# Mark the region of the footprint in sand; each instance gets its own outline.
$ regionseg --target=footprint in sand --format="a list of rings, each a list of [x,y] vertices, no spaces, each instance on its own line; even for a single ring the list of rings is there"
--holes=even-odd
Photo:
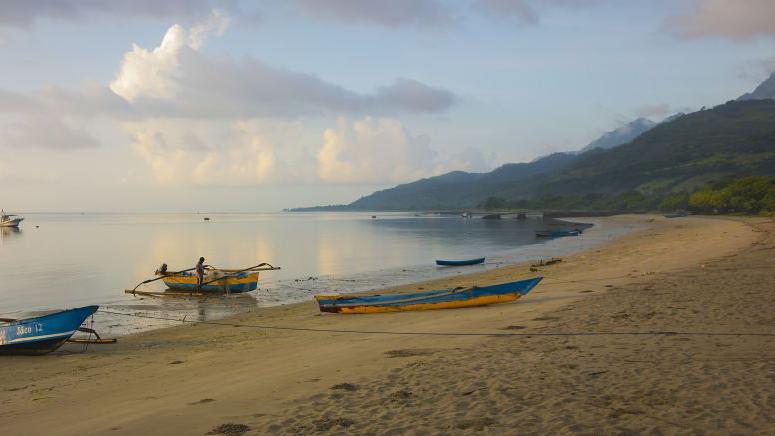
[[[194,405],[210,403],[215,401],[215,399],[209,398],[205,398],[198,401],[189,403],[187,404],[189,405]]]
[[[394,350],[388,351],[384,353],[388,358],[393,358],[408,357],[419,356],[430,355],[436,352],[438,350],[430,349],[403,349],[399,350]]]

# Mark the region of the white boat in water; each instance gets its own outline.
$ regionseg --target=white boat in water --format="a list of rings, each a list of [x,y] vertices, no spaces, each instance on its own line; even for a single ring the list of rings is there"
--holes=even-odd
[[[0,227],[18,227],[20,223],[24,218],[11,214],[5,214],[4,210],[0,210]]]

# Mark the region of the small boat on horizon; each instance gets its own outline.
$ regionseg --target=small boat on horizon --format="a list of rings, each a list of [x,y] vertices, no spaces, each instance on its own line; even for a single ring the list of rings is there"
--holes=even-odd
[[[18,227],[21,222],[25,219],[17,215],[11,214],[5,214],[4,210],[0,210],[0,227]]]
[[[583,232],[579,229],[575,229],[571,230],[540,230],[535,232],[536,237],[549,237],[554,238],[559,237],[580,236]]]
[[[82,327],[83,322],[97,311],[99,306],[94,305],[55,312],[41,316],[19,319],[0,318],[0,355],[20,354],[25,355],[42,355],[54,351],[68,341],[82,343],[98,344],[115,343],[116,339],[101,339],[93,329]],[[80,331],[96,335],[96,339],[83,340],[79,339],[70,339],[76,331]]]
[[[463,266],[479,264],[483,263],[485,260],[484,256],[480,258],[477,258],[465,260],[443,260],[437,259],[436,264],[440,266]]]
[[[359,296],[315,295],[321,312],[348,314],[359,314],[427,310],[460,308],[481,306],[498,303],[514,301],[527,294],[541,281],[542,277],[481,287],[458,288],[411,293],[384,295]]]

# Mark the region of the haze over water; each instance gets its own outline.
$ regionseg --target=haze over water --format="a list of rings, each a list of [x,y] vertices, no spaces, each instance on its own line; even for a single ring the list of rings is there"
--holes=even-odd
[[[256,307],[308,299],[315,293],[325,291],[359,292],[447,275],[470,272],[496,267],[503,263],[565,254],[603,241],[629,230],[625,228],[592,228],[579,238],[565,238],[549,241],[534,238],[534,230],[546,227],[541,218],[489,220],[396,213],[379,213],[374,220],[369,213],[265,213],[249,214],[28,214],[20,230],[2,229],[0,242],[0,313],[19,315],[35,311],[98,304],[107,309],[179,316],[192,313],[199,319],[211,319]],[[210,265],[226,268],[243,268],[267,261],[282,270],[262,272],[258,291],[245,295],[202,299],[156,298],[140,299],[122,292],[153,275],[154,271],[163,261],[172,270],[192,268],[199,256],[204,256]],[[453,269],[437,267],[434,259],[464,259],[484,256],[488,258],[485,265]],[[111,326],[123,331],[149,327],[152,323],[130,323],[113,320]],[[164,285],[158,282],[139,288],[148,291],[163,291]]]

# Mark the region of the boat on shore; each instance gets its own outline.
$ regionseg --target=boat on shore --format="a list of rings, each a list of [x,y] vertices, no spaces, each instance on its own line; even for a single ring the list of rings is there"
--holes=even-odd
[[[572,230],[541,230],[535,232],[536,237],[548,237],[552,238],[561,237],[578,236],[582,234],[582,231],[578,229],[574,229]]]
[[[243,269],[229,269],[215,268],[211,266],[205,266],[205,273],[201,285],[197,276],[194,272],[195,268],[172,272],[168,272],[166,262],[155,273],[156,277],[141,282],[132,289],[126,289],[125,293],[136,295],[155,296],[195,296],[214,293],[231,294],[245,293],[256,290],[260,271],[279,270],[280,268],[267,263],[263,263]],[[136,290],[141,286],[158,280],[162,280],[171,292],[149,292]]]
[[[60,311],[41,316],[21,319],[0,318],[0,355],[42,355],[54,351],[68,341],[74,342],[95,344],[114,343],[116,339],[101,339],[94,330],[82,326],[85,320],[96,312],[99,306],[93,305],[84,307]],[[70,338],[76,331],[80,331],[96,335],[96,339],[82,340]]]
[[[321,312],[348,314],[359,314],[410,311],[472,307],[514,301],[527,294],[541,281],[542,276],[530,279],[482,287],[458,288],[422,292],[385,295],[359,296],[315,295]]]
[[[677,211],[673,212],[667,213],[663,215],[665,218],[675,218],[684,217],[688,216],[688,212],[684,211]]]
[[[480,258],[477,258],[465,260],[443,260],[437,259],[436,264],[440,266],[463,266],[479,264],[483,263],[485,260],[484,256]]]
[[[0,213],[0,227],[18,227],[21,222],[25,219],[17,215],[11,214],[6,214],[3,209]]]
[[[229,270],[213,269],[207,271],[201,286],[198,285],[198,278],[195,273],[191,272],[172,273],[166,275],[161,279],[170,290],[182,292],[204,292],[227,293],[240,293],[249,292],[257,289],[257,284],[259,277],[259,272],[247,271],[235,273],[230,273]]]

